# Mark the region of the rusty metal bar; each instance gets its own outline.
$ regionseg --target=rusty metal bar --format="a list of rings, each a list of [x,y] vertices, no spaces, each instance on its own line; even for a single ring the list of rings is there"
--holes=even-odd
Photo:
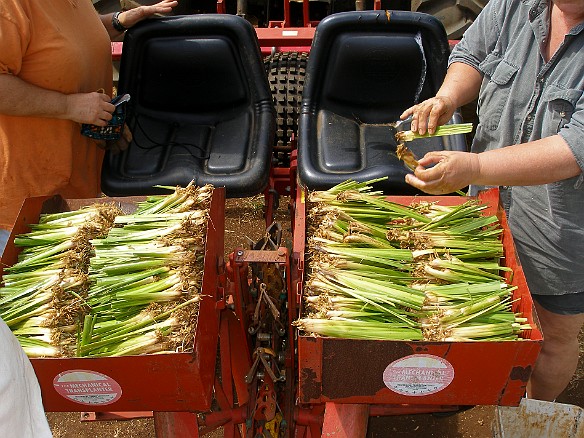
[[[249,263],[272,263],[285,264],[287,260],[287,252],[286,248],[279,248],[278,251],[256,250],[246,250],[238,249],[235,254],[235,261],[238,263],[248,262]]]

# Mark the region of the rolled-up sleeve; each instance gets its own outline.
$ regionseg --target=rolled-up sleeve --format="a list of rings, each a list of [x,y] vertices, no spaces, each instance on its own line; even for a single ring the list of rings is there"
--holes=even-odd
[[[569,146],[579,166],[584,174],[584,92],[580,91],[580,96],[575,105],[574,111],[571,116],[570,121],[560,129],[558,133]],[[577,184],[581,185],[583,181],[584,175],[581,175]]]
[[[488,54],[494,50],[501,34],[502,25],[507,9],[508,2],[500,0],[490,0],[463,36],[460,42],[456,44],[449,58],[449,65],[456,62],[464,63],[473,67],[480,72],[479,66]]]

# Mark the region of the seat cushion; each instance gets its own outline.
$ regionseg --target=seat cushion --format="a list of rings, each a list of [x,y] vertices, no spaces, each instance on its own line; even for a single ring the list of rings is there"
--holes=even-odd
[[[227,196],[252,196],[262,192],[268,184],[275,130],[275,111],[255,32],[249,22],[237,16],[218,14],[169,17],[141,22],[126,33],[122,55],[118,93],[130,93],[131,99],[127,106],[127,123],[134,137],[128,149],[120,154],[107,153],[102,170],[102,191],[111,196],[140,195],[160,192],[154,185],[186,185],[192,180],[199,185],[208,184],[225,187]]]
[[[390,194],[411,194],[419,192],[404,182],[409,169],[396,156],[395,123],[405,109],[434,95],[445,77],[449,49],[444,30],[440,22],[433,17],[411,12],[393,11],[386,14],[378,11],[335,13],[324,19],[317,28],[309,57],[299,125],[298,150],[298,171],[301,182],[310,189],[325,190],[347,179],[362,181],[388,176],[387,180],[376,183],[375,188]],[[464,136],[455,138],[435,138],[418,140],[410,144],[416,156],[421,158],[427,151],[444,149],[467,150]]]

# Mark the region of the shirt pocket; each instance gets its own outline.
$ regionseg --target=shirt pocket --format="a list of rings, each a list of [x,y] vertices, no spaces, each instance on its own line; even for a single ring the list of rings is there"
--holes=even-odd
[[[578,101],[581,98],[583,91],[575,89],[565,89],[553,84],[547,87],[543,95],[543,99],[546,106],[546,113],[542,129],[542,136],[545,137],[557,134],[571,119]]]
[[[498,129],[502,114],[508,100],[512,83],[511,79],[518,72],[519,67],[512,64],[506,60],[494,54],[488,54],[484,61],[479,64],[479,68],[484,75],[485,79],[481,88],[478,101],[478,110],[479,120],[484,129],[492,131]]]

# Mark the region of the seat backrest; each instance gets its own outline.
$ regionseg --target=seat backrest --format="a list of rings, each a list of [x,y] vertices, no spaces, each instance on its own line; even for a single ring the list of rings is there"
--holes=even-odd
[[[326,189],[347,179],[362,181],[388,175],[389,180],[379,183],[377,188],[391,194],[416,192],[404,180],[407,169],[396,157],[395,129],[391,126],[405,109],[434,95],[440,86],[446,73],[449,47],[443,26],[436,18],[425,14],[403,11],[364,11],[333,14],[321,21],[316,30],[308,61],[299,127],[298,168],[300,180],[310,189]],[[430,139],[417,141],[412,147],[418,157],[430,150],[467,148],[463,138],[454,139]]]
[[[156,193],[155,185],[185,185],[193,179],[197,185],[209,184],[226,187],[227,196],[236,197],[257,195],[267,186],[275,131],[275,111],[255,32],[249,22],[240,17],[223,13],[169,17],[144,21],[128,31],[125,37],[120,67],[118,94],[127,93],[132,97],[127,106],[127,124],[133,134],[133,141],[125,152],[119,154],[107,153],[102,172],[102,189],[106,194],[118,196]]]

